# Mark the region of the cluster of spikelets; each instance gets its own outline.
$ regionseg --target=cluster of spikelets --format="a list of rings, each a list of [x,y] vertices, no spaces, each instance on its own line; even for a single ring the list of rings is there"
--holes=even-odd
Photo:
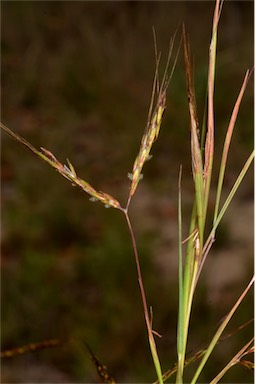
[[[67,158],[67,165],[62,163],[48,150],[42,147],[40,151],[38,150],[23,138],[17,134],[13,132],[7,127],[1,123],[1,126],[8,134],[28,147],[33,152],[43,160],[45,161],[54,168],[74,185],[78,186],[91,196],[90,201],[100,201],[107,207],[113,207],[119,209],[123,209],[118,201],[110,195],[104,192],[95,190],[89,183],[79,177],[70,161]],[[159,93],[157,103],[152,118],[149,122],[141,141],[140,149],[133,166],[132,174],[128,174],[128,176],[132,181],[130,189],[130,198],[133,196],[140,180],[142,179],[142,169],[144,164],[150,157],[150,151],[154,141],[157,139],[161,125],[163,113],[165,108],[166,99],[165,90]]]
[[[94,201],[99,200],[108,207],[112,207],[121,209],[119,202],[109,195],[105,193],[96,191],[89,183],[79,177],[70,161],[67,159],[68,166],[62,163],[48,150],[42,147],[40,151],[34,147],[22,137],[12,131],[7,127],[1,123],[1,127],[12,137],[18,141],[25,145],[33,152],[43,160],[45,161],[59,172],[63,176],[70,181],[71,181],[72,185],[81,187],[84,191],[91,195],[91,200]]]
[[[163,114],[165,109],[166,101],[166,93],[165,89],[159,93],[158,99],[155,111],[149,124],[142,138],[139,153],[134,162],[132,174],[129,174],[130,179],[131,177],[132,182],[130,190],[130,196],[133,196],[135,192],[139,182],[142,177],[142,169],[145,162],[151,158],[150,151],[153,144],[156,139],[157,139],[161,125]]]
[[[173,46],[174,38],[170,43],[169,54],[163,78],[161,84],[159,84],[159,79],[158,70],[160,59],[160,53],[158,56],[155,44],[156,64],[156,68],[153,86],[152,96],[147,125],[141,141],[139,152],[134,163],[132,173],[127,174],[131,182],[128,201],[126,208],[124,209],[117,200],[110,195],[104,192],[95,190],[89,183],[79,177],[70,161],[67,158],[67,165],[63,164],[48,150],[42,147],[38,150],[23,138],[1,123],[1,128],[12,137],[16,140],[27,146],[34,153],[54,168],[63,176],[70,181],[74,186],[78,186],[91,196],[90,201],[101,201],[107,208],[110,207],[116,208],[121,210],[125,210],[128,208],[130,201],[136,190],[139,182],[143,178],[142,171],[145,162],[151,158],[150,152],[153,144],[158,137],[162,121],[163,114],[166,106],[166,91],[176,63],[177,56],[172,69],[171,76],[167,80],[167,73]]]
[[[167,75],[174,42],[174,38],[170,40],[170,45],[168,57],[163,77],[160,84],[158,71],[160,59],[160,54],[157,53],[156,44],[155,31],[154,33],[156,64],[156,68],[153,85],[152,94],[147,123],[141,142],[139,151],[134,163],[132,171],[128,176],[131,182],[127,203],[124,209],[117,200],[107,193],[94,189],[89,183],[79,177],[70,161],[67,158],[67,165],[62,163],[48,150],[42,147],[38,150],[23,138],[9,129],[4,124],[0,123],[3,130],[13,138],[29,148],[34,153],[40,158],[45,161],[75,186],[79,186],[83,190],[90,195],[90,201],[101,201],[107,208],[112,207],[124,211],[130,231],[134,250],[139,282],[143,304],[146,323],[151,351],[158,377],[162,376],[160,364],[157,352],[156,344],[154,338],[155,331],[153,331],[148,309],[140,268],[140,264],[133,232],[131,224],[128,215],[128,211],[129,205],[140,181],[143,177],[142,170],[145,162],[151,158],[150,152],[153,144],[158,137],[166,104],[166,92],[177,61],[179,50],[174,61],[171,73],[169,77]],[[114,381],[107,380],[109,383]]]

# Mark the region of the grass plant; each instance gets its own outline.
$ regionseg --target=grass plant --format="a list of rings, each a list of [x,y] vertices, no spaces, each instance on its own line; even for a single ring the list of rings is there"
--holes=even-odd
[[[196,383],[205,367],[207,362],[215,347],[221,340],[223,332],[254,282],[253,276],[235,303],[226,315],[206,348],[194,353],[191,358],[187,358],[186,354],[189,332],[191,312],[199,278],[207,257],[217,237],[217,229],[246,173],[250,167],[254,157],[254,151],[249,156],[226,199],[222,202],[222,192],[226,167],[231,140],[241,102],[252,71],[247,71],[233,110],[226,132],[219,172],[213,218],[208,236],[204,230],[208,224],[208,206],[209,196],[212,188],[211,183],[213,169],[214,149],[215,114],[214,101],[215,76],[218,28],[223,2],[216,0],[213,19],[211,43],[209,50],[209,57],[207,91],[207,104],[201,130],[198,121],[195,92],[193,82],[193,72],[189,41],[183,26],[183,35],[184,57],[186,74],[188,103],[190,119],[191,151],[191,162],[195,194],[188,235],[183,239],[182,222],[182,168],[180,168],[178,185],[179,271],[179,305],[177,339],[177,363],[164,373],[161,364],[156,342],[156,338],[161,336],[153,329],[152,318],[152,310],[148,306],[141,268],[138,249],[132,222],[129,213],[129,208],[142,176],[142,171],[146,161],[150,159],[151,149],[160,132],[164,111],[167,105],[167,89],[176,64],[178,53],[174,59],[171,72],[168,77],[169,66],[174,44],[174,37],[170,43],[170,48],[164,73],[161,82],[159,74],[160,55],[157,51],[155,42],[156,67],[147,124],[141,142],[138,154],[134,162],[132,172],[127,175],[131,181],[126,204],[122,205],[117,199],[105,192],[96,190],[90,183],[82,179],[77,173],[72,163],[67,158],[67,165],[60,162],[54,154],[47,149],[43,148],[37,149],[22,137],[1,123],[1,128],[10,136],[30,149],[34,154],[47,163],[74,185],[79,187],[90,196],[90,201],[99,201],[107,208],[115,208],[124,214],[131,238],[137,271],[137,276],[140,290],[149,345],[158,383],[162,384],[176,373],[176,383],[181,384],[185,382],[185,367],[199,359],[201,360],[191,381],[192,384]],[[251,365],[250,361],[242,359],[251,353],[253,340],[248,340],[223,369],[216,373],[210,383],[217,383],[232,366],[236,364]],[[101,377],[106,382],[114,382],[105,369],[99,364],[97,359],[92,357],[103,373]]]

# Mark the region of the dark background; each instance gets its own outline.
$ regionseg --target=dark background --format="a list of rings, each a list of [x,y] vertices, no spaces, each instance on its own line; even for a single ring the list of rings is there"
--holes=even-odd
[[[177,51],[183,20],[189,34],[194,61],[194,72],[199,118],[202,123],[206,86],[208,55],[214,2],[125,2],[14,2],[4,1],[2,7],[2,122],[36,146],[47,148],[63,162],[69,157],[80,176],[98,189],[111,194],[125,205],[129,186],[127,175],[131,170],[146,122],[155,65],[152,30],[155,26],[159,48],[162,52],[162,70],[167,56],[169,40],[179,25],[175,47]],[[75,188],[47,165],[36,158],[26,148],[2,134],[2,349],[14,348],[26,344],[52,338],[64,340],[63,346],[18,356],[2,362],[2,383],[37,382],[95,382],[99,380],[83,342],[88,343],[98,358],[105,364],[117,382],[153,382],[155,375],[149,350],[131,243],[124,218],[117,210],[104,208],[100,203],[91,204],[87,195]],[[188,226],[193,190],[191,172],[188,112],[182,50],[170,86],[162,129],[152,151],[154,158],[145,166],[144,175],[131,207],[149,305],[153,305],[154,327],[163,337],[157,341],[164,372],[176,362],[176,328],[178,304],[177,279],[177,185],[179,165],[183,164],[183,200],[184,222]],[[191,354],[207,344],[221,319],[229,310],[249,280],[253,266],[253,176],[250,170],[218,232],[218,240],[202,275],[194,305],[188,350]],[[228,122],[246,70],[253,66],[253,2],[226,2],[223,7],[219,31],[215,97],[216,123],[216,144],[215,167],[219,164],[221,149]],[[228,192],[253,146],[253,89],[250,81],[240,112],[229,157],[224,195]],[[252,335],[252,328],[248,328],[219,345],[200,380],[208,383]],[[230,333],[253,316],[253,301],[250,294],[245,300],[228,329]],[[221,382],[253,382],[252,374],[243,367],[233,367]],[[210,206],[213,211],[214,197],[212,193]]]

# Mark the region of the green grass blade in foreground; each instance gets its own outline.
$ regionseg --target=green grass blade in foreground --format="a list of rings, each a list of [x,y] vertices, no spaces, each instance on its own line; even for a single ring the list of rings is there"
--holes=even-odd
[[[179,384],[183,382],[183,375],[190,317],[194,292],[198,263],[202,255],[204,225],[203,218],[203,202],[204,198],[203,193],[203,167],[200,144],[198,134],[198,120],[196,110],[196,105],[195,96],[192,78],[192,72],[190,54],[190,50],[185,31],[183,27],[184,49],[184,53],[186,78],[191,131],[191,147],[192,167],[193,177],[195,188],[195,201],[193,207],[188,244],[187,248],[184,275],[183,295],[182,302],[182,313],[179,314],[178,327],[178,366],[176,380]]]
[[[214,214],[214,218],[213,222],[215,222],[218,215],[220,200],[222,189],[224,177],[226,166],[228,154],[232,136],[240,106],[243,97],[249,78],[249,71],[247,71],[240,91],[233,110],[230,121],[225,139],[222,155],[218,183],[217,188],[215,208]]]
[[[180,167],[178,186],[178,257],[179,261],[178,270],[179,294],[179,302],[178,317],[177,340],[177,350],[178,360],[181,364],[180,369],[178,371],[178,379],[180,383],[183,371],[184,363],[181,363],[183,359],[183,332],[184,326],[183,322],[184,318],[183,287],[183,265],[182,242],[182,206],[181,189],[181,185],[182,167]]]
[[[210,383],[211,384],[217,384],[219,381],[231,367],[239,363],[241,359],[246,353],[247,349],[253,344],[254,340],[254,338],[252,338],[241,350],[237,352],[237,353],[222,370]]]
[[[225,317],[214,336],[201,362],[200,363],[198,368],[191,382],[191,384],[195,384],[203,369],[206,363],[214,348],[222,334],[238,307],[241,303],[254,282],[254,276],[253,276],[246,288],[241,295],[226,317]]]
[[[184,51],[185,68],[186,76],[187,89],[189,112],[190,116],[191,142],[191,147],[192,169],[193,176],[195,188],[195,192],[197,212],[197,218],[199,241],[201,253],[202,256],[203,234],[204,230],[203,211],[204,204],[203,181],[203,164],[201,151],[199,139],[199,127],[197,114],[196,107],[196,102],[192,76],[193,72],[191,62],[190,46],[186,36],[185,27],[183,27]]]
[[[182,309],[182,313],[178,315],[183,317],[178,320],[178,333],[177,337],[178,357],[178,363],[177,370],[176,383],[182,383],[183,377],[183,372],[185,364],[185,358],[187,341],[190,315],[193,293],[193,283],[195,271],[195,265],[194,248],[193,239],[196,228],[196,201],[193,206],[193,209],[191,217],[190,229],[189,232],[190,234],[187,247],[185,263],[184,271],[183,290]]]
[[[183,301],[182,318],[178,323],[178,333],[177,337],[178,343],[178,357],[177,372],[176,383],[181,383],[183,379],[183,372],[185,364],[186,347],[187,343],[189,325],[190,315],[191,311],[197,273],[198,267],[198,262],[195,256],[195,247],[194,243],[198,235],[196,221],[197,223],[197,213],[196,198],[194,201],[191,217],[188,241],[186,253],[185,264],[184,268],[183,291],[183,296],[182,303]]]
[[[163,378],[162,371],[160,363],[158,356],[158,355],[154,338],[152,335],[152,331],[151,334],[152,337],[149,338],[150,347],[154,363],[154,364],[156,371],[158,379],[159,384],[163,384]]]
[[[213,24],[212,37],[210,45],[209,54],[209,60],[208,83],[208,105],[207,128],[205,143],[204,164],[203,174],[204,180],[204,202],[203,207],[204,223],[206,220],[208,203],[211,183],[211,178],[213,165],[214,149],[214,97],[215,75],[216,55],[218,26],[222,4],[224,1],[216,0],[215,10],[214,11]]]

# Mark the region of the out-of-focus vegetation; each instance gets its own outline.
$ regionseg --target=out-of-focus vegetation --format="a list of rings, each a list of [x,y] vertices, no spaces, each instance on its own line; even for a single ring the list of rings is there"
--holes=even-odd
[[[194,60],[198,112],[202,121],[206,88],[208,48],[214,2],[2,2],[2,121],[36,146],[47,148],[64,161],[69,157],[83,179],[87,180],[98,189],[109,193],[122,201],[126,200],[128,184],[127,174],[131,169],[146,122],[155,65],[152,34],[154,25],[163,61],[166,56],[170,37],[183,20],[189,33]],[[33,353],[4,361],[2,366],[3,382],[85,382],[98,381],[97,374],[84,345],[85,340],[118,382],[145,382],[154,380],[154,370],[149,351],[131,244],[125,223],[119,212],[88,201],[87,196],[64,180],[22,147],[2,135],[2,350],[50,338],[60,338],[67,342],[63,347]],[[189,128],[184,66],[181,53],[169,90],[166,111],[159,139],[154,148],[152,161],[145,167],[144,178],[133,205],[133,213],[146,291],[154,313],[154,328],[164,336],[158,343],[164,370],[169,369],[176,360],[177,278],[175,266],[177,259],[175,237],[177,233],[177,183],[179,164],[184,166],[183,186],[186,196],[185,209],[189,212],[190,177]],[[220,23],[216,91],[216,148],[224,136],[230,114],[246,70],[253,62],[253,2],[225,2]],[[232,304],[249,273],[251,261],[239,282],[225,291],[218,301],[214,302],[205,281],[201,283],[192,319],[190,351],[200,347],[207,341],[207,336],[226,313],[226,303]],[[250,84],[240,111],[228,167],[227,187],[231,186],[253,144],[253,90]],[[223,355],[232,356],[239,346],[229,340],[220,347],[211,364],[221,367]],[[251,374],[239,367],[229,372],[225,380],[238,382],[251,381]],[[250,171],[239,194],[241,203],[246,204],[252,193],[252,175]],[[219,233],[221,250],[232,246],[233,236],[227,224]],[[251,298],[247,298],[233,328],[252,315]],[[202,379],[205,383],[211,379],[210,366]],[[245,217],[239,217],[240,222],[245,226]],[[253,254],[247,245],[246,253]]]

